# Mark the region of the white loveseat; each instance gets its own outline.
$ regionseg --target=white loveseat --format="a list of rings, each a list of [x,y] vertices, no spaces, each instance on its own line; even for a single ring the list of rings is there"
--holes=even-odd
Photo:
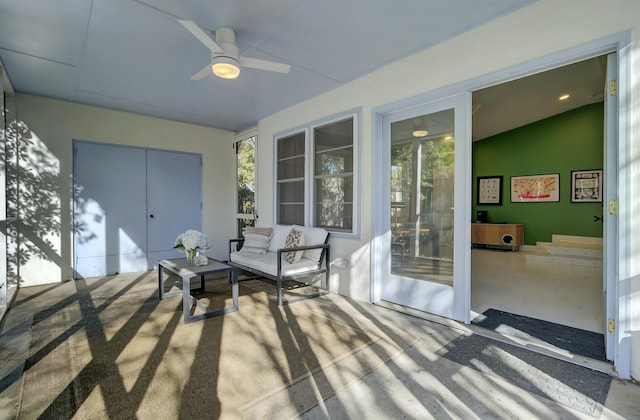
[[[244,238],[231,239],[229,243],[229,263],[237,268],[254,274],[258,277],[266,277],[277,282],[277,302],[278,306],[329,293],[330,289],[330,246],[328,242],[329,234],[325,229],[295,225],[274,225],[269,227],[255,228],[247,228],[243,234]],[[317,275],[323,275],[324,279],[317,292],[300,294],[296,297],[283,301],[282,290],[284,279],[294,279],[302,283],[309,284],[301,279],[306,278],[317,279]]]

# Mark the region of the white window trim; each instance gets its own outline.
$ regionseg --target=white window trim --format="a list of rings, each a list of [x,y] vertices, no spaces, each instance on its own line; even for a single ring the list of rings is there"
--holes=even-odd
[[[310,221],[307,209],[307,198],[309,195],[310,186],[308,182],[308,151],[310,142],[309,127],[301,126],[274,135],[273,150],[273,159],[272,157],[273,166],[273,224],[277,224],[279,215],[278,184],[278,141],[284,138],[300,134],[303,134],[305,139],[305,148],[304,193],[305,204],[303,217],[305,226],[310,226]]]
[[[314,226],[315,216],[315,146],[315,142],[313,137],[314,129],[320,127],[353,118],[353,166],[352,181],[353,185],[352,224],[352,231],[330,230],[332,237],[341,237],[359,239],[361,230],[360,221],[360,204],[361,200],[360,189],[360,109],[353,109],[324,118],[278,133],[274,135],[273,177],[274,183],[273,195],[274,199],[273,204],[273,222],[277,224],[278,214],[278,177],[277,170],[278,150],[277,143],[279,139],[303,132],[305,137],[305,188],[304,195],[305,203],[304,216],[305,226]]]

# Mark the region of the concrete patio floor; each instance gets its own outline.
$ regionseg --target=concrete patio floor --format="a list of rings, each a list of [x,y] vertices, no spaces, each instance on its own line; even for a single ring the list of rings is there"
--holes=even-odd
[[[496,335],[462,363],[455,362],[446,353],[465,348],[464,341],[492,335],[474,327],[431,316],[423,318],[333,294],[280,308],[274,305],[273,297],[241,283],[240,311],[186,325],[181,322],[179,304],[157,303],[157,272],[152,271],[21,289],[5,320],[0,338],[0,418],[30,418],[47,416],[55,402],[32,390],[46,390],[50,383],[34,384],[30,375],[52,354],[60,352],[70,336],[38,335],[36,330],[55,315],[65,314],[55,326],[62,331],[73,329],[99,331],[103,346],[87,345],[86,360],[77,361],[79,373],[71,375],[78,381],[84,381],[82,366],[90,366],[92,359],[100,359],[102,368],[115,372],[122,398],[130,397],[136,402],[118,415],[142,418],[254,418],[267,419],[300,418],[312,419],[465,418],[625,419],[640,418],[640,385],[614,377],[607,363],[580,359],[582,382],[601,381],[605,371],[607,386],[606,397],[601,403],[571,387],[571,378],[562,378],[563,369],[549,367],[571,365],[572,355],[555,353],[551,349],[536,348],[536,353],[523,349],[531,345]],[[295,369],[282,363],[275,354],[281,352],[291,365],[300,355],[318,361],[318,366],[282,379],[257,397],[226,396],[224,387],[236,379],[234,392],[249,394],[269,372],[256,372],[256,377],[237,378],[229,367],[232,363],[273,365],[258,355],[243,356],[242,348],[234,355],[223,343],[240,343],[248,337],[233,336],[233,325],[259,325],[246,343],[258,342],[257,349],[275,344],[269,351],[279,363],[275,378]],[[200,389],[188,386],[199,367],[173,371],[177,383],[170,393],[152,395],[164,366],[173,364],[173,359],[197,356],[203,344],[207,344],[209,353],[220,362],[218,379],[210,393],[216,407],[215,411],[201,412],[196,404],[187,411],[171,408],[187,406],[175,400],[191,399]],[[112,395],[76,394],[68,418],[108,418],[114,416],[118,395]],[[156,344],[167,340],[148,381],[141,381],[140,374],[132,374],[123,360],[133,361],[140,335]],[[128,325],[125,312],[135,307],[146,307],[145,317],[127,337],[129,345],[120,347],[113,359],[102,359],[102,346],[106,350]],[[313,343],[313,331],[334,331],[332,344],[322,348],[322,337]],[[515,345],[521,353],[510,354],[492,343]],[[174,329],[143,330],[151,324],[160,325],[165,319]],[[106,390],[112,378],[96,379],[96,389]],[[281,321],[274,323],[268,317],[254,318],[260,309]],[[82,315],[95,317],[100,322],[91,325],[83,323]],[[80,353],[84,339],[80,337],[71,348]],[[42,410],[34,409],[33,399],[42,399]],[[196,337],[192,347],[184,343],[185,337]],[[330,353],[332,348],[344,346],[344,352]],[[354,333],[364,340],[352,345]],[[217,327],[215,338],[204,334]],[[313,321],[305,331],[303,319]],[[544,363],[530,363],[540,357],[544,357]],[[141,365],[146,368],[150,361],[143,358]],[[501,359],[487,363],[495,355]],[[136,391],[141,382],[147,385]]]

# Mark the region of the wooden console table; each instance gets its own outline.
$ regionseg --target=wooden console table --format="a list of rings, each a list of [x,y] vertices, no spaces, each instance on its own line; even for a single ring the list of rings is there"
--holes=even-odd
[[[473,245],[477,245],[509,247],[514,251],[520,246],[524,244],[524,224],[503,224],[481,223],[471,223],[471,241]]]

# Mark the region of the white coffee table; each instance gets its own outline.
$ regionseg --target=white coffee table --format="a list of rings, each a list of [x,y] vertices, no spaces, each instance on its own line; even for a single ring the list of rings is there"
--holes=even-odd
[[[182,295],[183,301],[183,317],[184,323],[187,323],[238,311],[238,290],[237,269],[230,265],[211,259],[209,259],[209,264],[202,266],[192,266],[187,263],[186,258],[179,258],[177,259],[167,259],[159,261],[158,266],[158,277],[159,299]],[[212,309],[201,303],[190,292],[200,292],[205,290],[205,275],[212,274],[225,271],[228,273],[228,277],[231,284],[232,294],[232,305],[219,309]],[[163,273],[164,269],[168,270],[182,278],[182,290],[167,292],[164,291]],[[196,276],[200,276],[200,288],[194,289],[191,288],[191,279]],[[194,305],[206,312],[200,314],[192,315],[190,309],[191,305]]]

